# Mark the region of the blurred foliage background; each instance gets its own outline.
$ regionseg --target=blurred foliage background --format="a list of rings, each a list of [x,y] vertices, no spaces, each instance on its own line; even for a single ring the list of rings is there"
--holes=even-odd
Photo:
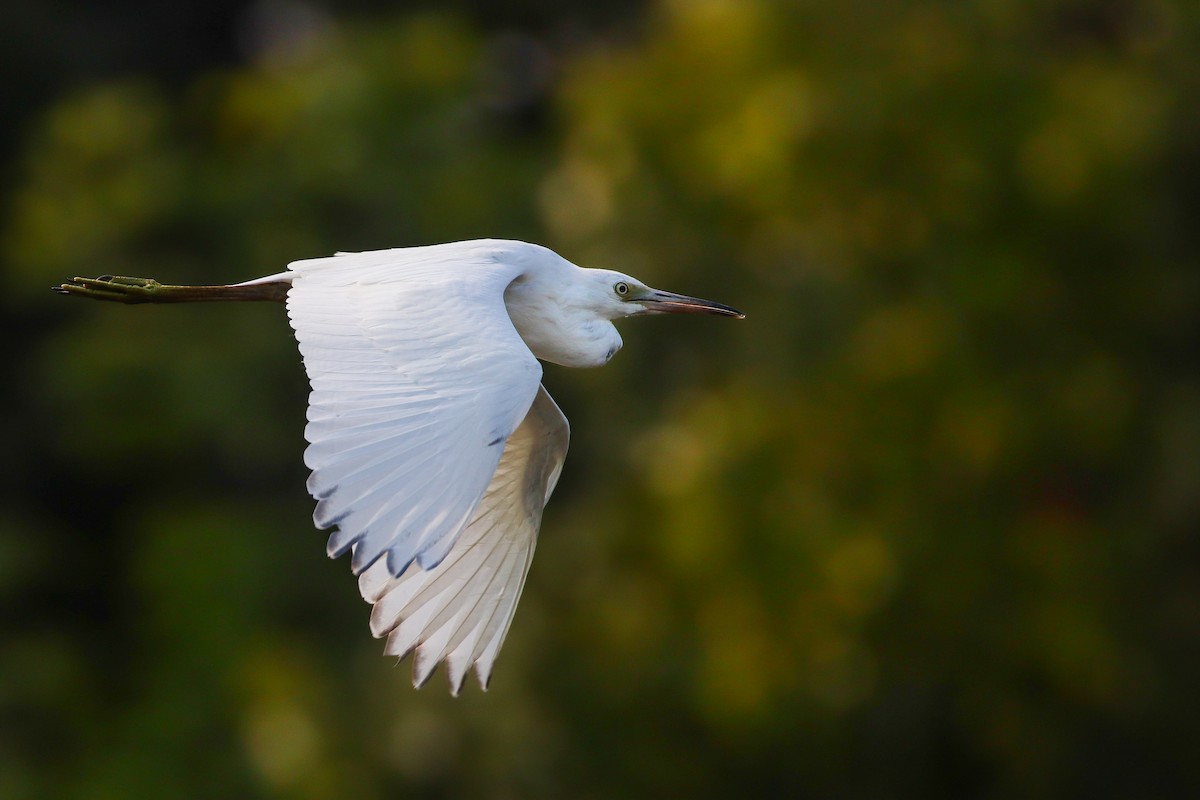
[[[346,797],[1185,797],[1200,794],[1200,523],[1200,5],[1162,0],[687,1],[588,3],[142,2],[15,2],[5,4],[0,246],[6,350],[0,529],[0,796],[5,798]],[[243,281],[307,256],[487,236],[538,240],[581,264],[622,269],[663,287],[721,300],[749,311],[747,321],[649,319],[623,325],[627,348],[603,371],[546,370],[545,382],[573,422],[573,446],[492,691],[450,699],[438,679],[419,693],[373,638],[346,563],[328,561],[312,524],[301,459],[306,383],[284,314],[277,306],[109,307],[65,301],[47,289],[67,277],[109,272],[193,283]]]

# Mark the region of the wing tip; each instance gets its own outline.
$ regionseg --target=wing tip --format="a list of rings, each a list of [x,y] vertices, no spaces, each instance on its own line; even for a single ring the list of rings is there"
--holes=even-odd
[[[490,685],[492,664],[478,659],[469,661],[438,653],[436,658],[423,648],[426,642],[414,640],[401,644],[401,640],[396,636],[397,628],[393,627],[384,649],[384,655],[395,657],[397,667],[406,659],[412,657],[412,682],[414,689],[420,690],[426,686],[442,664],[445,664],[449,691],[450,695],[456,698],[460,696],[470,673],[474,672],[482,691],[487,693]]]
[[[471,670],[472,662],[469,657],[464,655],[456,649],[446,656],[445,661],[451,696],[458,697]]]
[[[363,546],[355,546],[353,550],[351,561],[351,570],[353,575],[359,577],[383,557],[386,553],[391,554],[385,549],[375,548],[369,549]],[[359,541],[365,539],[368,532],[364,530],[358,536]]]
[[[413,672],[412,679],[414,688],[419,690],[424,687],[436,672],[441,661],[424,654],[422,646],[417,646],[413,651]]]
[[[346,508],[339,510],[334,508],[330,497],[319,499],[313,514],[314,525],[319,529],[326,529],[338,525],[351,514],[354,508]]]
[[[401,622],[400,617],[385,614],[379,605],[377,604],[372,607],[370,616],[369,625],[372,634],[374,638],[382,638],[389,635],[398,627]],[[377,601],[368,599],[368,602],[377,603]],[[385,654],[391,655],[392,654],[385,650]]]
[[[325,499],[339,488],[339,484],[335,482],[327,486],[322,486],[323,472],[315,468],[310,466],[310,473],[305,482],[306,488],[309,493],[314,499],[321,500]],[[311,402],[309,408],[306,413],[311,413],[312,407]],[[308,426],[306,424],[306,435]]]
[[[349,551],[356,550],[355,545],[360,537],[350,538],[344,536],[344,532],[340,530],[336,530],[328,537],[326,548],[329,559],[337,559],[344,555]]]

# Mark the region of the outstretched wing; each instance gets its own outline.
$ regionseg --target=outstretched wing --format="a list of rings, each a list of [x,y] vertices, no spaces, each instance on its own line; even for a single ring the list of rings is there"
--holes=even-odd
[[[386,653],[402,657],[414,651],[413,675],[415,686],[423,685],[439,662],[446,660],[452,694],[457,695],[472,664],[482,687],[486,689],[495,659],[509,628],[532,560],[543,509],[557,482],[568,447],[569,431],[568,422],[543,386],[522,422],[509,438],[502,457],[477,511],[439,567],[425,571],[412,564],[400,577],[392,577],[380,561],[360,576],[360,589],[365,599],[374,604],[371,623],[375,636],[388,636]]]
[[[521,270],[484,242],[341,255],[293,263],[287,307],[312,388],[308,412],[306,464],[312,471],[307,487],[318,502],[313,519],[319,528],[338,527],[327,543],[331,558],[352,550],[352,568],[357,575],[381,560],[389,574],[400,575],[414,563],[431,570],[445,557],[474,513],[494,475],[507,439],[525,416],[538,390],[542,369],[515,330],[504,305],[504,291]]]

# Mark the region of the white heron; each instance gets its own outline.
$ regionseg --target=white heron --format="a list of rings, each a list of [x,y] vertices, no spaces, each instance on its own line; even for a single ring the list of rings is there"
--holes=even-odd
[[[507,633],[532,559],[543,510],[560,474],[569,441],[568,421],[542,385],[539,359],[570,367],[595,367],[607,363],[623,344],[612,320],[634,315],[677,312],[745,316],[729,306],[651,288],[619,271],[581,268],[545,247],[517,241],[480,240],[338,255],[290,263],[287,272],[228,286],[170,286],[148,279],[109,276],[77,278],[54,289],[62,294],[126,303],[163,303],[214,300],[269,300],[285,302],[312,389],[307,414],[305,463],[312,473],[306,486],[317,502],[313,520],[318,528],[336,528],[327,541],[330,558],[348,553],[364,599],[372,604],[371,631],[387,639],[385,653],[402,657],[413,653],[413,685],[424,685],[438,664],[445,661],[452,694],[458,694],[471,667],[485,691],[498,653]]]

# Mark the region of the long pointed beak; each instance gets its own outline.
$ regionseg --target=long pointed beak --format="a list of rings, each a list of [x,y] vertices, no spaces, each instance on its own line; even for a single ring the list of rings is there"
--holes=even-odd
[[[646,310],[642,313],[683,313],[721,315],[741,319],[745,318],[745,314],[729,306],[716,302],[654,289],[650,289],[632,300]]]

